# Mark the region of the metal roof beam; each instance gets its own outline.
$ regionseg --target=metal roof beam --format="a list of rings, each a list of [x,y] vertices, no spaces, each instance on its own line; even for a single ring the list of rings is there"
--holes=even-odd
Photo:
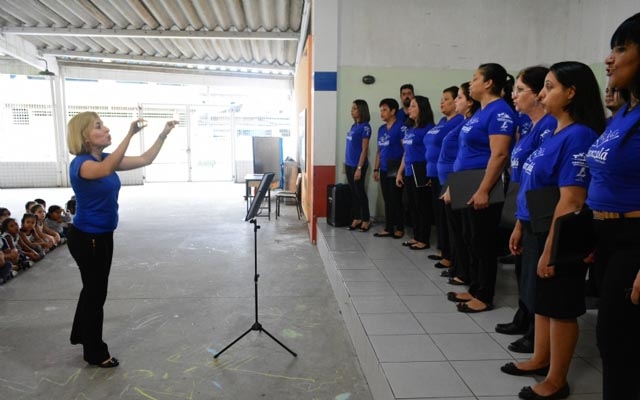
[[[19,37],[7,35],[0,35],[0,52],[19,60],[40,70],[44,70],[45,64],[42,60],[43,56],[39,53],[37,48],[31,43]],[[48,68],[51,72],[58,73],[58,66],[55,58],[51,57],[44,57],[48,63]]]
[[[232,31],[155,30],[106,29],[70,28],[19,27],[0,27],[0,34],[8,35],[31,36],[58,36],[101,37],[136,38],[159,39],[205,39],[254,40],[297,41],[300,37],[300,33],[294,32],[270,32]]]
[[[185,69],[191,66],[194,68],[219,68],[236,69],[240,70],[245,69],[271,70],[281,72],[286,72],[293,73],[294,70],[293,66],[250,63],[237,63],[221,61],[181,59],[175,58],[147,56],[116,54],[102,54],[91,52],[82,52],[58,50],[43,50],[43,53],[48,56],[73,58],[83,60],[93,60],[100,61],[109,60],[113,62],[122,62],[126,63],[130,62],[141,63],[145,63],[157,65],[163,65],[180,66]],[[137,65],[129,64],[127,66],[134,68]],[[63,60],[58,61],[63,63]]]
[[[303,0],[303,7],[301,23],[299,38],[297,45],[295,64],[296,68],[298,67],[304,48],[306,42],[308,26],[309,26],[311,7],[310,0]]]

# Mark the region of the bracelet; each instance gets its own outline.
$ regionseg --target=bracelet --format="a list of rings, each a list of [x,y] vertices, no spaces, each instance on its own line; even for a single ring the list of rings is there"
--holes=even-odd
[[[169,135],[163,134],[165,135],[161,134],[158,137],[158,139],[164,141],[167,137]]]
[[[361,166],[357,166],[357,169],[360,170],[363,168]]]

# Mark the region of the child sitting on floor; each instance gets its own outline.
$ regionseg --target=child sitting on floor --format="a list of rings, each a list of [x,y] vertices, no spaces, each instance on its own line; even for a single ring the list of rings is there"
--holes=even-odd
[[[60,235],[56,232],[52,230],[44,224],[46,213],[44,207],[40,204],[36,204],[31,207],[31,213],[36,216],[36,226],[35,226],[38,236],[50,243],[52,245],[50,249],[54,248],[60,244],[61,239]]]
[[[29,213],[25,213],[21,221],[21,225],[19,231],[19,243],[22,248],[28,247],[38,254],[39,258],[40,259],[44,257],[46,252],[50,250],[52,247],[49,242],[48,242],[38,235],[36,228],[37,218],[35,215]]]
[[[40,259],[38,254],[28,247],[23,247],[20,243],[19,227],[17,221],[12,218],[6,218],[0,226],[1,238],[0,243],[0,247],[4,255],[5,259],[13,264],[13,271],[29,268],[33,262]],[[30,257],[33,261],[29,261]]]
[[[61,207],[56,205],[49,206],[49,208],[45,218],[45,226],[59,234],[61,238],[61,243],[66,243],[66,235],[68,227],[68,223],[71,222],[71,218],[67,215]]]

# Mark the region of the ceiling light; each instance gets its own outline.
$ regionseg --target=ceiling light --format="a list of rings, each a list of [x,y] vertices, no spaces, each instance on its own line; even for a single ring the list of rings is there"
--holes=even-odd
[[[41,60],[45,62],[45,70],[43,71],[41,71],[37,74],[44,76],[55,76],[55,73],[52,72],[48,70],[48,64],[45,58],[38,58]]]

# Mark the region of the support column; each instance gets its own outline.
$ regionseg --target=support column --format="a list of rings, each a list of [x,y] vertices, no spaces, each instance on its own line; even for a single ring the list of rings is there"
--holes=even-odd
[[[317,227],[317,217],[327,217],[326,201],[327,195],[327,185],[335,182],[336,168],[336,132],[337,92],[338,40],[338,0],[315,0],[312,5],[312,31],[313,45],[312,68],[312,81],[311,152],[311,167],[312,177],[308,195],[311,200],[311,215],[309,227],[312,242],[316,243]]]

